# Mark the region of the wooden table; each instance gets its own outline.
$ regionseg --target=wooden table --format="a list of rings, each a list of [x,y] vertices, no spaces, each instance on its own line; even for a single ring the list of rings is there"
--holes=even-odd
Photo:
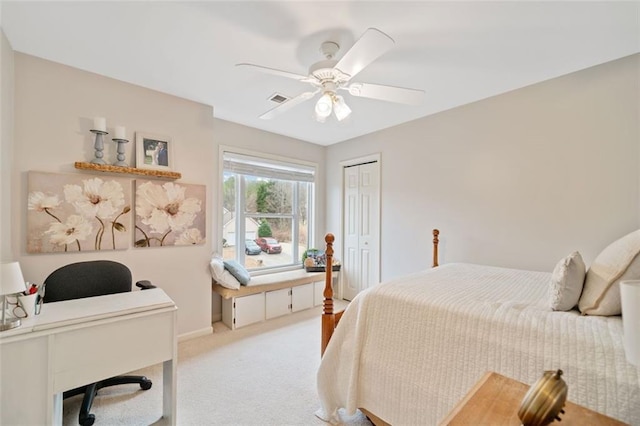
[[[177,308],[173,302],[160,288],[43,304],[40,315],[25,319],[20,327],[0,333],[0,425],[62,425],[62,397],[64,391],[158,363],[163,363],[163,416],[166,424],[176,425],[176,388],[177,342],[176,334]]]
[[[517,414],[520,405],[530,386],[494,372],[488,372],[481,379],[458,404],[442,422],[441,425],[463,425],[520,426],[521,422]],[[626,424],[578,405],[567,401],[564,408],[565,414],[560,415],[562,421],[556,424],[563,426],[618,426]]]

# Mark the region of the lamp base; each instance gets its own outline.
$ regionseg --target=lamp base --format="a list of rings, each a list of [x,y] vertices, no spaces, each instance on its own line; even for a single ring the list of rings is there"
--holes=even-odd
[[[0,322],[0,331],[5,331],[10,329],[15,328],[21,325],[21,322],[19,318],[5,318],[4,321]]]

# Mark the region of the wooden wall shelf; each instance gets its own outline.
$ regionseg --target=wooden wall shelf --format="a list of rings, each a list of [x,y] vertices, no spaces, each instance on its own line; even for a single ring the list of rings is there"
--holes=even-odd
[[[167,171],[135,168],[131,167],[125,167],[110,165],[103,165],[86,162],[75,162],[75,168],[77,169],[90,170],[111,173],[131,174],[157,178],[170,179],[181,179],[181,173]]]

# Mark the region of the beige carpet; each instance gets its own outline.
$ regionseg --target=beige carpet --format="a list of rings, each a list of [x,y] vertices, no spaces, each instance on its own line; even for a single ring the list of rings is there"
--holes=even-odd
[[[185,426],[216,425],[301,425],[329,425],[313,415],[319,406],[316,388],[316,373],[320,360],[320,307],[231,331],[221,323],[215,323],[212,335],[186,341],[179,344],[177,411],[177,424]],[[152,389],[143,392],[137,385],[125,385],[102,389],[96,398],[92,411],[96,416],[96,425],[160,425],[165,423],[160,419],[162,411],[162,369],[160,364],[134,373],[147,375],[154,383]],[[76,425],[81,396],[77,396],[64,401],[64,425]],[[342,416],[349,426],[362,426],[371,424],[362,414],[357,413],[353,417]]]

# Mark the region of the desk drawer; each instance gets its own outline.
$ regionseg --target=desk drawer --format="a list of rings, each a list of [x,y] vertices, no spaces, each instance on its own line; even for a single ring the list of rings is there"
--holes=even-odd
[[[52,342],[51,351],[54,386],[54,392],[59,392],[155,364],[171,359],[174,355],[174,350],[176,343],[174,331],[175,323],[175,311],[167,311],[159,313],[134,314],[105,320],[90,322],[83,326],[51,336]]]
[[[41,336],[37,338],[26,339],[9,343],[0,344],[0,425],[9,426],[40,425],[47,424],[47,403],[49,399],[46,383],[43,379],[47,377],[47,336]]]

